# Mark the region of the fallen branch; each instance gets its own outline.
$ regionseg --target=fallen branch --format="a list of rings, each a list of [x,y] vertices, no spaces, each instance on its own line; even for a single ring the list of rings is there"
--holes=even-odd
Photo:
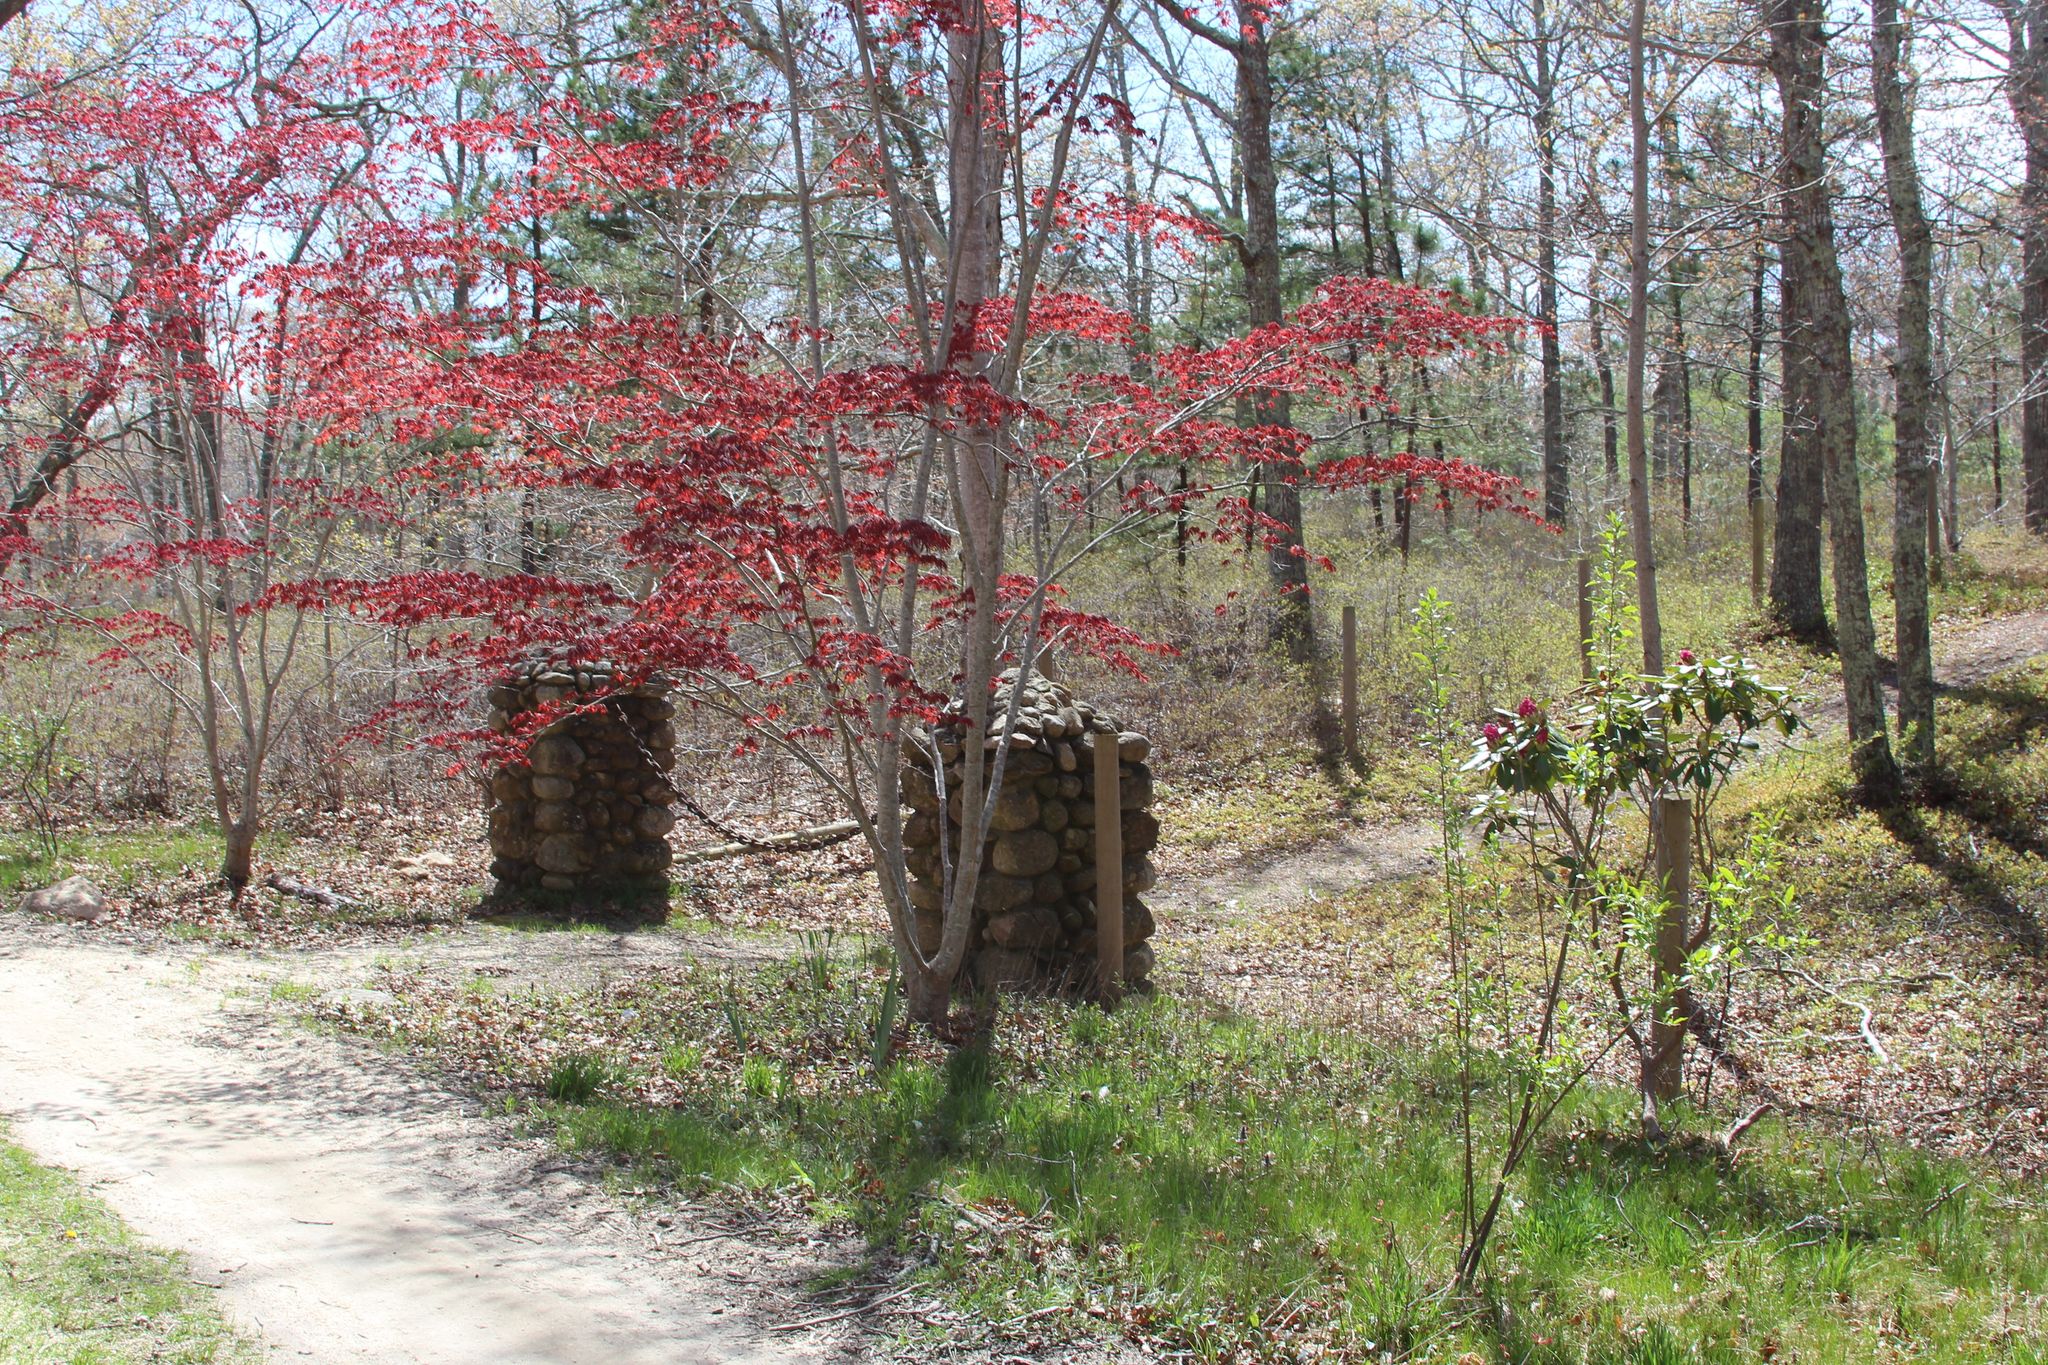
[[[686,865],[763,852],[772,852],[789,848],[810,849],[818,840],[835,840],[859,832],[859,822],[848,819],[810,828],[744,841],[737,841],[684,852],[676,858],[677,865]]]
[[[1757,1105],[1747,1114],[1730,1127],[1721,1139],[1721,1145],[1724,1151],[1732,1151],[1734,1144],[1744,1133],[1774,1107],[1767,1101]]]
[[[331,910],[365,909],[366,903],[326,888],[299,881],[280,873],[273,873],[264,879],[263,885],[282,894],[312,903]]]

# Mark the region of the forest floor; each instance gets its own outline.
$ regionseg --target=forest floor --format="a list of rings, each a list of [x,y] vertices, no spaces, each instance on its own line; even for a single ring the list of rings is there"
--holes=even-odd
[[[801,1203],[766,1208],[640,1200],[455,1076],[443,1081],[363,1038],[375,1028],[304,1027],[309,1019],[374,1024],[407,983],[429,978],[453,996],[573,989],[686,969],[738,973],[879,933],[863,861],[850,850],[701,866],[670,925],[613,927],[467,919],[484,855],[434,811],[359,811],[345,842],[304,833],[272,851],[272,862],[374,907],[339,917],[282,897],[239,915],[216,903],[201,860],[165,867],[139,830],[72,860],[117,887],[115,914],[91,929],[0,916],[0,1111],[37,1158],[78,1171],[143,1236],[187,1251],[202,1282],[218,1286],[231,1313],[284,1354],[322,1361],[826,1360],[889,1350],[887,1340],[948,1317],[843,1220],[819,1222]],[[1415,934],[1399,901],[1434,865],[1427,821],[1306,825],[1271,853],[1166,848],[1158,908],[1167,988],[1266,1016],[1348,1019],[1399,1035],[1399,988],[1416,970],[1401,943]],[[2002,1075],[1998,1096],[1956,1068],[1952,1047],[1896,1083],[1952,1117],[1974,1095],[2005,1116],[1989,1156],[2022,1172],[2042,1168],[2042,1078]],[[1943,686],[1958,697],[2048,651],[2048,610],[1944,628],[1936,646]],[[2040,973],[2023,979],[2014,1027],[2039,1035]],[[1821,989],[1854,1011],[1874,997],[1839,978]],[[1881,1003],[1861,1031],[1904,1037]],[[1885,1097],[1861,1071],[1853,1084],[1864,1110]],[[1906,955],[1930,963],[1940,953],[1921,939]]]

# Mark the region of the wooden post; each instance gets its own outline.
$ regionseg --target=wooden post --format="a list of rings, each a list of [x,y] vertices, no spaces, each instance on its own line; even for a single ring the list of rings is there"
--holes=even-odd
[[[1341,625],[1342,639],[1342,683],[1341,706],[1343,745],[1346,756],[1355,761],[1359,756],[1358,733],[1358,672],[1356,611],[1354,605],[1346,604],[1342,609]]]
[[[1764,599],[1766,530],[1766,506],[1763,497],[1757,497],[1749,502],[1750,524],[1750,587],[1753,605],[1760,605]]]
[[[1096,884],[1095,889],[1098,972],[1097,990],[1105,1001],[1115,1000],[1122,986],[1124,922],[1122,894],[1123,841],[1121,835],[1120,775],[1117,733],[1097,733],[1093,737]]]
[[[1682,1089],[1685,1019],[1673,1014],[1685,1004],[1681,987],[1690,927],[1689,907],[1692,842],[1692,804],[1683,796],[1660,796],[1654,843],[1655,875],[1667,907],[1657,929],[1652,987],[1660,1003],[1650,1030],[1651,1055],[1646,1064],[1645,1086],[1660,1103],[1677,1099]]]
[[[1591,581],[1591,566],[1589,556],[1581,555],[1576,564],[1577,590],[1578,651],[1580,656],[1582,679],[1590,681],[1594,674],[1592,641],[1593,625],[1593,605]]]

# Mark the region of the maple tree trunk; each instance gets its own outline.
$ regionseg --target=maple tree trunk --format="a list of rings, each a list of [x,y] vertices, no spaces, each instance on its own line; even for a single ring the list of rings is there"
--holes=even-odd
[[[1933,236],[1923,205],[1915,155],[1911,100],[1903,72],[1906,33],[1897,0],[1872,0],[1873,82],[1889,204],[1898,242],[1901,269],[1895,373],[1894,545],[1893,550],[1896,649],[1898,655],[1900,752],[1905,764],[1920,769],[1934,760],[1935,701],[1929,632],[1929,570],[1936,527],[1937,491],[1930,436],[1933,383],[1931,315]]]
[[[225,824],[222,875],[235,896],[239,897],[253,878],[253,852],[258,831],[256,819],[248,818],[233,820]]]
[[[28,0],[0,0],[0,30],[4,28],[9,22],[23,13],[27,6]]]
[[[1881,800],[1896,784],[1896,769],[1888,743],[1871,610],[1856,448],[1856,417],[1850,325],[1832,214],[1824,132],[1819,112],[1825,75],[1824,10],[1821,0],[1773,0],[1771,7],[1771,63],[1784,97],[1786,174],[1784,261],[1799,277],[1799,330],[1787,329],[1787,352],[1800,352],[1809,387],[1808,408],[1823,470],[1834,583],[1836,642],[1843,673],[1853,770],[1868,795]]]
[[[997,665],[998,585],[1004,562],[1009,477],[1001,425],[969,419],[944,434],[949,489],[955,501],[962,578],[970,596],[960,640],[960,686],[968,724],[964,737],[961,836],[946,890],[940,951],[926,964],[906,964],[906,1005],[913,1020],[931,1025],[945,1022],[955,981],[966,958],[987,823],[984,794],[995,788],[1001,776],[982,740],[990,731],[990,691]],[[986,377],[993,358],[981,348],[968,321],[996,291],[1002,242],[999,216],[1005,150],[990,99],[1000,95],[1004,36],[980,0],[968,0],[947,36],[949,233],[948,326],[942,337],[941,369]]]

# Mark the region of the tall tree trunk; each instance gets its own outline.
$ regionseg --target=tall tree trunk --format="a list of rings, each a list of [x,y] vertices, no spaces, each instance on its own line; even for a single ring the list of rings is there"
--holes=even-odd
[[[1588,274],[1588,315],[1589,345],[1593,357],[1600,394],[1604,476],[1610,492],[1620,479],[1619,448],[1620,444],[1619,415],[1614,374],[1606,338],[1605,318],[1608,300],[1605,291],[1605,252],[1597,250]]]
[[[1639,624],[1645,673],[1662,674],[1665,666],[1658,597],[1650,496],[1646,420],[1646,374],[1649,337],[1650,229],[1649,159],[1650,127],[1647,113],[1646,0],[1632,0],[1627,31],[1628,106],[1631,136],[1630,261],[1625,413],[1627,426],[1631,543],[1637,566]],[[1672,1042],[1670,1056],[1659,1056],[1646,1045],[1641,1058],[1641,1118],[1646,1138],[1660,1140],[1663,1134],[1658,1112],[1665,1072],[1682,1068],[1683,1033]],[[1684,908],[1673,899],[1666,904],[1652,965],[1655,978],[1662,981],[1683,968]],[[1651,802],[1651,834],[1661,867],[1669,854],[1670,830],[1663,816],[1664,804],[1660,798]]]
[[[1271,73],[1267,10],[1251,0],[1237,0],[1236,115],[1239,162],[1244,184],[1246,221],[1242,256],[1249,326],[1256,328],[1283,321],[1278,185],[1273,146],[1274,92]],[[1268,551],[1269,574],[1279,595],[1269,638],[1293,662],[1306,663],[1314,656],[1314,632],[1298,468],[1288,461],[1270,460],[1261,466],[1260,482],[1264,515],[1279,525]],[[1252,392],[1253,422],[1262,427],[1291,427],[1291,399],[1286,392],[1261,388]]]
[[[1994,489],[1994,513],[2003,512],[2006,503],[2003,479],[2003,426],[1999,382],[1999,362],[1995,351],[1990,357],[1990,416],[1991,458]]]
[[[1820,115],[1825,76],[1824,12],[1821,0],[1766,0],[1771,36],[1771,64],[1784,104],[1788,194],[1784,197],[1786,267],[1800,277],[1800,328],[1787,337],[1787,350],[1802,350],[1811,388],[1810,409],[1824,474],[1834,583],[1837,643],[1843,673],[1853,769],[1866,794],[1881,800],[1896,786],[1896,769],[1888,743],[1871,613],[1856,448],[1856,417],[1850,325],[1834,231],[1824,132]]]
[[[966,720],[961,787],[961,837],[945,892],[944,935],[938,956],[906,971],[906,1007],[914,1020],[934,1024],[946,1020],[956,977],[965,958],[986,829],[985,795],[996,781],[983,740],[990,732],[990,684],[995,672],[998,581],[1004,564],[1008,474],[1002,426],[984,421],[962,421],[942,438],[948,442],[947,474],[957,518],[962,576],[971,596],[961,644],[960,674]],[[947,31],[949,255],[942,369],[984,376],[996,367],[996,358],[976,341],[977,329],[964,325],[998,289],[1002,242],[1000,205],[1007,150],[1000,105],[1005,70],[1004,33],[982,0],[963,0],[957,22]]]
[[[1797,197],[1820,177],[1820,97],[1817,44],[1808,62],[1805,44],[1787,36],[1800,31],[1808,0],[1762,0],[1762,18],[1771,31],[1771,62],[1784,106],[1781,146],[1780,290],[1781,448],[1774,547],[1769,589],[1771,612],[1788,634],[1810,643],[1826,643],[1831,637],[1822,593],[1821,540],[1824,477],[1818,413],[1821,381],[1815,370],[1809,253],[1790,240],[1798,225]]]
[[[2007,91],[2024,144],[2024,177],[2020,193],[2022,276],[2020,315],[2022,376],[2021,457],[2024,526],[2038,533],[2048,533],[2048,0],[2005,0],[2009,39]]]
[[[1645,673],[1658,674],[1664,672],[1664,653],[1656,581],[1656,568],[1650,498],[1645,393],[1649,333],[1648,306],[1650,274],[1650,202],[1649,185],[1650,131],[1647,113],[1646,0],[1632,0],[1628,31],[1628,93],[1632,159],[1629,298],[1625,396],[1631,547],[1636,561],[1639,604],[1639,624]]]
[[[1537,211],[1541,385],[1542,403],[1542,454],[1545,518],[1558,527],[1568,522],[1570,502],[1569,464],[1564,437],[1564,392],[1558,324],[1558,214],[1556,180],[1555,122],[1556,118],[1552,36],[1548,30],[1546,0],[1533,0],[1534,52],[1535,135],[1538,163],[1538,198]]]
[[[1898,660],[1900,757],[1910,767],[1927,768],[1934,761],[1935,701],[1929,633],[1929,547],[1936,494],[1929,416],[1933,389],[1931,320],[1933,237],[1923,204],[1915,154],[1912,95],[1903,73],[1907,31],[1896,0],[1872,0],[1873,86],[1889,203],[1900,255],[1895,382],[1894,540],[1893,553],[1896,647]]]
[[[1746,399],[1746,502],[1752,507],[1763,500],[1765,487],[1764,448],[1763,358],[1766,333],[1765,290],[1768,260],[1760,242],[1756,250],[1751,283],[1750,316],[1747,338]]]

